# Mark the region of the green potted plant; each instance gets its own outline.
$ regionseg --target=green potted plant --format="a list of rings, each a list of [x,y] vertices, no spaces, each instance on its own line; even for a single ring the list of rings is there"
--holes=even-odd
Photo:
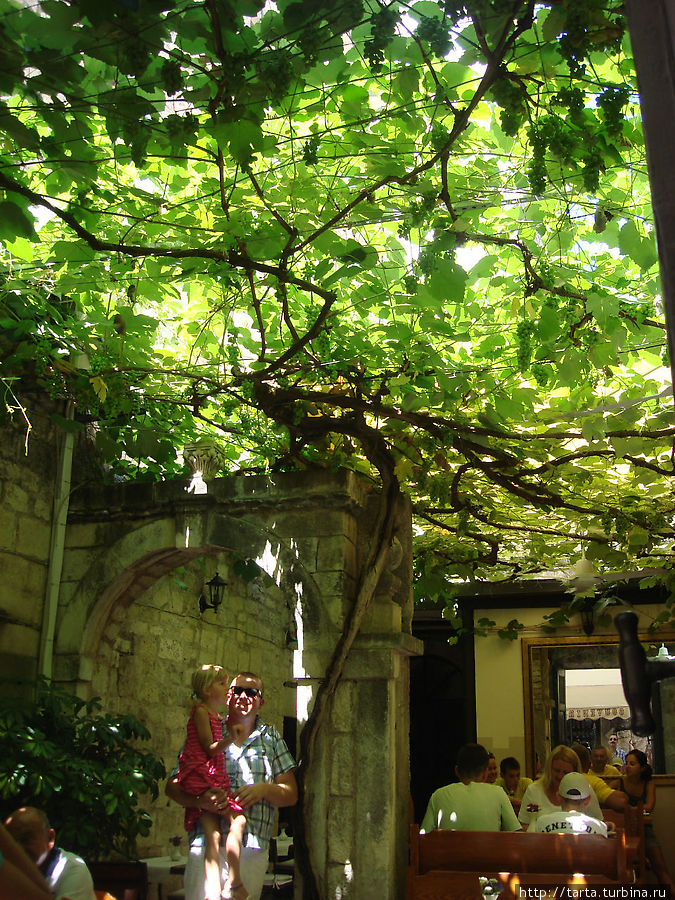
[[[85,701],[41,679],[29,685],[14,685],[11,697],[0,697],[0,798],[5,816],[20,805],[32,805],[43,809],[56,829],[59,843],[89,861],[109,858],[114,850],[129,860],[137,857],[136,839],[149,833],[152,817],[138,802],[139,795],[148,794],[154,799],[158,796],[159,781],[165,777],[164,764],[150,752],[140,749],[138,743],[151,737],[142,723],[130,715],[112,716],[103,713],[100,698]]]

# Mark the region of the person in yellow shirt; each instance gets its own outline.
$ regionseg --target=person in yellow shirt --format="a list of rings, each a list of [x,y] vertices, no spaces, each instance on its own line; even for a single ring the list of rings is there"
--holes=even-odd
[[[515,757],[506,757],[500,761],[500,776],[496,779],[495,784],[503,788],[509,797],[516,813],[519,811],[523,795],[528,786],[534,782],[529,778],[520,776],[520,764]]]
[[[601,778],[619,778],[622,774],[616,766],[609,764],[609,750],[603,745],[598,745],[591,751],[591,773],[596,775]]]
[[[591,767],[591,752],[587,747],[579,743],[575,743],[570,746],[577,754],[579,758],[582,771],[595,793],[601,806],[620,811],[624,809],[627,803],[626,796],[620,791],[612,789],[603,779],[589,771]]]

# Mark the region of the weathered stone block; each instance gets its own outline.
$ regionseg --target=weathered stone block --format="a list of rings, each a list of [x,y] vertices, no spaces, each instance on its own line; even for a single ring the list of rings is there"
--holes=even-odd
[[[21,620],[32,621],[40,621],[42,613],[42,601],[44,597],[47,570],[45,564],[0,550],[0,570],[3,574],[3,593],[2,600],[3,608]]]
[[[37,658],[39,650],[39,631],[37,627],[30,625],[7,623],[0,628],[0,653],[3,657],[5,653],[28,657]]]
[[[354,697],[355,687],[354,682],[342,680],[338,685],[334,697],[332,709],[332,722],[333,728],[337,731],[347,732],[351,733],[353,731]]]
[[[64,580],[73,581],[82,579],[85,574],[97,558],[98,552],[92,552],[92,550],[87,548],[79,549],[67,549],[64,554],[62,576]]]
[[[330,793],[336,796],[352,796],[354,792],[353,766],[355,755],[355,739],[353,734],[348,735],[335,735],[331,742],[331,758]]]
[[[343,536],[347,520],[351,517],[343,511],[320,508],[312,511],[287,513],[282,516],[276,515],[275,520],[274,534],[281,539],[288,538],[293,538],[297,535],[312,535],[317,537],[336,536]]]
[[[20,513],[29,513],[31,508],[32,500],[31,494],[19,484],[8,479],[4,483],[4,494],[3,503],[9,508]]]
[[[314,577],[319,593],[323,599],[337,596],[341,597],[348,596],[347,592],[353,589],[353,579],[348,574],[343,571],[332,571],[328,572],[317,572]]]
[[[21,549],[28,556],[41,561],[47,561],[49,557],[51,534],[51,526],[37,519],[33,516],[21,516],[18,521],[17,542],[17,549]]]
[[[53,511],[53,500],[51,494],[44,495],[42,494],[37,494],[33,499],[33,506],[32,511],[36,518],[51,524]]]
[[[317,564],[317,570],[321,572],[340,571],[346,569],[351,575],[356,576],[356,550],[353,543],[345,539],[343,535],[322,538],[318,543]]]
[[[327,868],[327,876],[326,897],[337,898],[341,900],[357,900],[358,895],[355,890],[353,882],[354,877],[352,860],[348,860],[345,864],[341,865],[330,864]],[[383,898],[388,895],[382,893],[378,895]]]
[[[90,548],[102,542],[98,536],[101,526],[95,523],[80,523],[72,522],[68,524],[65,545],[68,548]]]
[[[19,520],[16,512],[7,506],[2,506],[0,509],[0,549],[4,549],[16,551],[18,546],[17,540],[18,522]]]
[[[382,633],[391,632],[397,634],[401,632],[401,607],[393,601],[375,598],[371,603],[363,618],[361,629],[361,633]]]
[[[331,795],[328,799],[328,808],[330,819],[336,823],[340,823],[340,827],[330,827],[330,822],[327,834],[328,842],[328,863],[339,863],[343,864],[353,859],[354,849],[353,830],[349,823],[355,823],[357,818],[357,807],[354,799]]]

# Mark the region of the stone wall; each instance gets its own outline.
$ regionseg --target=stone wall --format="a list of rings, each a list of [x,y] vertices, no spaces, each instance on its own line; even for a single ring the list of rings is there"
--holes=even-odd
[[[48,565],[57,456],[62,434],[49,418],[52,408],[24,397],[28,422],[20,410],[0,428],[0,588],[0,677],[33,677],[37,672],[44,599]]]

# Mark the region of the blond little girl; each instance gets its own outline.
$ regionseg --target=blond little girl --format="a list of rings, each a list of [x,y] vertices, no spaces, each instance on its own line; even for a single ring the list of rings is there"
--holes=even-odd
[[[223,788],[228,794],[228,804],[220,814],[229,818],[230,823],[225,845],[228,864],[228,885],[221,895],[219,852],[220,848],[220,816],[191,807],[186,809],[185,824],[186,831],[192,831],[197,821],[201,821],[205,838],[206,900],[217,900],[221,897],[248,900],[249,896],[241,881],[239,862],[246,820],[242,808],[235,800],[225,768],[224,750],[237,735],[222,737],[223,723],[218,711],[227,701],[230,682],[221,666],[205,665],[192,675],[192,688],[195,702],[187,724],[187,736],[179,761],[178,781],[185,792],[199,795],[210,788]]]

